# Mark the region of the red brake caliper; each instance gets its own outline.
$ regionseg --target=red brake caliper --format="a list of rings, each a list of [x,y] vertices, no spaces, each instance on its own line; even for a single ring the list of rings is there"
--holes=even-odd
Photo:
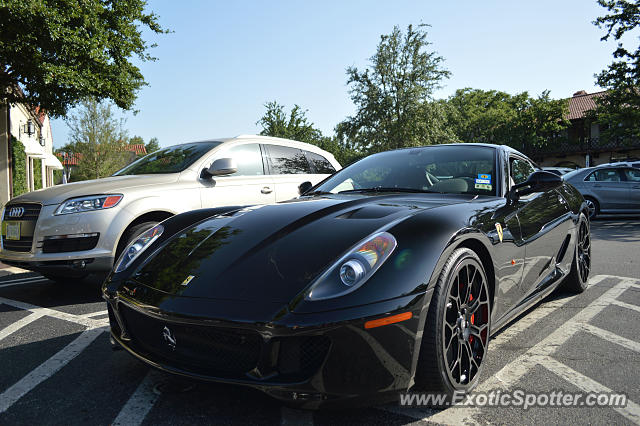
[[[475,314],[472,314],[470,320],[471,324],[474,324]],[[473,342],[474,336],[469,336],[469,343],[472,344]],[[469,294],[469,301],[470,303],[473,299],[473,298],[472,294]]]

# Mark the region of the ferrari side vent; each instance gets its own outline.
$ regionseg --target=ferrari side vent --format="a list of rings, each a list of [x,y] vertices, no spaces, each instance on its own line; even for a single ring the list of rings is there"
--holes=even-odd
[[[557,261],[555,262],[558,263],[562,262],[565,255],[567,251],[571,237],[570,235],[567,235],[564,240],[556,257]]]

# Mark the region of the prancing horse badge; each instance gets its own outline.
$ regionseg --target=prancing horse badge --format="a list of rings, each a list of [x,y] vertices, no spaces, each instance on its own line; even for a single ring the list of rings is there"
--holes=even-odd
[[[500,223],[496,223],[495,225],[498,235],[500,242],[504,241],[503,240],[503,231],[502,227]]]
[[[189,275],[181,284],[183,286],[187,286],[191,281],[194,277],[193,275]]]

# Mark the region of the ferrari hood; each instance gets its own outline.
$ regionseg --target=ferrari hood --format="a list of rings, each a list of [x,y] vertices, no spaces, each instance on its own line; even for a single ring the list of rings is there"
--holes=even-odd
[[[131,278],[137,282],[172,295],[187,297],[288,303],[343,254],[361,240],[381,228],[403,220],[423,210],[468,201],[468,196],[440,196],[435,194],[418,200],[405,196],[370,196],[340,195],[314,198],[246,209],[210,218],[176,234],[155,252],[152,256]]]
[[[173,174],[141,175],[133,175],[115,176],[99,179],[69,183],[27,193],[13,199],[12,202],[38,202],[44,205],[54,205],[59,204],[70,198],[93,195],[113,193],[126,193],[128,189],[144,186],[157,185],[165,185],[178,179],[179,174],[175,173]]]

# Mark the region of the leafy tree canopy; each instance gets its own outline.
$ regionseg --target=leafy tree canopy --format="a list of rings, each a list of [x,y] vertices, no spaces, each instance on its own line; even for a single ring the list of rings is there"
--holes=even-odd
[[[52,116],[62,116],[83,98],[90,97],[100,100],[111,99],[119,108],[130,109],[133,105],[138,91],[145,83],[141,70],[130,61],[135,57],[143,62],[155,59],[147,53],[150,46],[143,39],[141,33],[145,27],[156,33],[167,32],[159,25],[156,14],[145,12],[146,0],[85,0],[80,2],[72,0],[44,0],[38,1],[16,0],[0,0],[0,88],[9,102],[24,102],[34,105],[39,105]],[[19,93],[17,87],[21,88],[24,96]]]
[[[640,22],[640,1],[616,0],[598,0],[598,4],[607,9],[608,14],[595,20],[593,24],[607,31],[601,40],[606,41],[612,38],[618,42],[617,47],[613,54],[614,61],[608,67],[596,76],[597,84],[608,90],[607,95],[596,99],[599,108],[590,116],[601,124],[607,124],[600,135],[605,139],[613,139],[624,143],[640,138],[640,45],[629,48],[623,44],[624,36],[637,29]]]
[[[77,155],[79,160],[77,168],[71,175],[71,179],[75,181],[108,177],[129,163],[133,154],[126,149],[127,141],[126,133],[123,128],[123,122],[115,117],[111,104],[104,102],[99,102],[93,99],[86,99],[81,103],[76,112],[67,119],[70,132],[71,142],[64,146],[58,151]]]
[[[285,113],[285,106],[273,101],[265,104],[266,111],[257,123],[263,127],[260,135],[284,138],[312,144],[332,153],[341,165],[345,165],[362,156],[353,150],[347,148],[343,145],[334,137],[324,136],[320,130],[314,127],[314,124],[309,121],[306,115],[308,111],[295,104],[289,113]]]
[[[458,90],[447,101],[449,109],[448,124],[460,141],[502,144],[526,151],[535,148],[540,148],[552,143],[570,123],[565,118],[568,112],[568,100],[552,100],[547,90],[535,99],[526,92],[514,95],[499,91],[488,91],[467,88]]]
[[[348,82],[351,98],[356,107],[356,114],[337,125],[336,130],[338,137],[350,147],[360,152],[369,153],[409,146],[424,145],[451,141],[453,137],[444,126],[442,104],[431,102],[433,92],[451,74],[443,68],[443,58],[428,49],[431,43],[427,41],[427,26],[423,24],[415,28],[410,24],[404,34],[397,26],[389,35],[382,35],[375,54],[370,58],[371,64],[364,72],[354,67],[347,68]]]

